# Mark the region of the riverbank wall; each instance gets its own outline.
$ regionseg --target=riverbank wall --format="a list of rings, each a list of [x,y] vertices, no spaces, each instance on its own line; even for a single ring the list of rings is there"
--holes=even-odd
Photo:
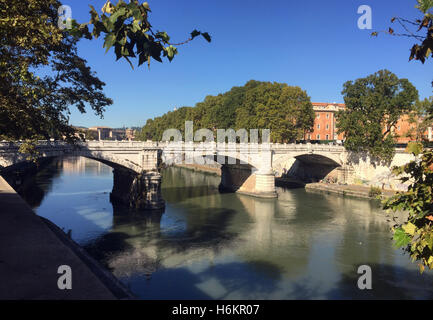
[[[366,186],[354,185],[344,185],[321,183],[311,183],[305,185],[305,189],[309,192],[314,192],[331,193],[338,194],[343,196],[347,196],[359,198],[372,199],[376,199],[376,196],[371,196],[370,193],[371,188]],[[382,194],[381,193],[381,198],[387,198],[392,196],[396,194],[396,191],[390,190],[381,190]]]
[[[221,165],[217,164],[213,165],[209,165],[191,164],[177,164],[174,166],[184,168],[195,171],[200,172],[202,172],[214,174],[220,176],[221,176]]]
[[[277,187],[298,188],[305,188],[306,191],[310,192],[329,193],[359,198],[370,199],[376,199],[376,197],[370,195],[371,186],[353,184],[345,185],[317,182],[319,183],[304,183],[300,180],[276,177],[275,183]],[[216,165],[185,164],[179,164],[175,166],[199,172],[210,173],[221,176],[221,171],[220,166]],[[396,194],[396,191],[386,189],[381,191],[382,193],[381,198],[387,198]]]
[[[38,216],[4,179],[0,176],[0,296],[0,300],[88,300],[106,300],[129,299],[133,298],[132,294],[113,276],[91,257],[59,228],[47,220]],[[62,289],[58,282],[64,283],[61,277],[68,274],[61,270],[60,266],[66,266],[70,268],[71,276],[71,288]]]

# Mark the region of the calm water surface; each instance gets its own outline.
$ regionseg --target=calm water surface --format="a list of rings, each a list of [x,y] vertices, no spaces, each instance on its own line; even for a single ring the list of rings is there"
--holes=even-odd
[[[163,171],[163,195],[167,206],[163,213],[146,213],[113,206],[108,199],[113,181],[111,168],[101,163],[83,158],[66,158],[55,160],[24,182],[20,192],[38,214],[49,219],[67,232],[94,257],[130,288],[133,293],[142,299],[337,299],[372,298],[433,299],[433,273],[420,275],[415,265],[410,263],[408,256],[393,248],[386,216],[375,202],[330,195],[308,193],[302,189],[278,189],[279,199],[267,200],[235,194],[221,194],[217,191],[220,177],[179,168],[170,168]],[[371,266],[373,274],[373,289],[361,291],[357,286],[357,267],[364,264]]]

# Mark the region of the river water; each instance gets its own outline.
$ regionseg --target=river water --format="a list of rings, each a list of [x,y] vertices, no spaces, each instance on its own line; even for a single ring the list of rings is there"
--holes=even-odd
[[[56,159],[25,180],[20,189],[20,193],[39,215],[49,219],[61,228],[128,287],[138,298],[146,299],[433,299],[433,272],[420,274],[416,265],[411,263],[408,256],[393,248],[387,217],[376,202],[333,195],[308,193],[303,189],[278,189],[278,199],[266,200],[237,194],[217,192],[220,177],[179,168],[164,169],[162,190],[166,205],[166,211],[149,213],[114,206],[108,201],[113,182],[112,169],[104,164],[83,157]],[[372,290],[360,290],[357,285],[359,275],[357,271],[360,265],[369,265],[372,271]]]

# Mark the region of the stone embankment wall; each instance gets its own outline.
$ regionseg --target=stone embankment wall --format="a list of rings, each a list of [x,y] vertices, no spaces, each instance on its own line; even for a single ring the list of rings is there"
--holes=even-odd
[[[274,172],[277,178],[289,178],[296,179],[305,183],[313,183],[323,181],[344,184],[369,186],[374,186],[384,189],[400,191],[407,191],[408,183],[403,184],[392,172],[393,166],[400,166],[414,160],[414,156],[405,152],[403,149],[398,149],[390,165],[373,159],[365,154],[346,152],[341,155],[342,165],[334,163],[328,159],[323,158],[317,161],[312,157],[311,161],[307,159],[300,160],[292,157],[275,157],[273,160],[273,166]]]
[[[403,191],[407,190],[408,183],[404,184],[392,173],[393,166],[400,166],[414,160],[414,156],[399,149],[390,164],[381,163],[373,160],[365,154],[357,154],[349,152],[342,156],[345,165],[339,166],[325,158],[323,162],[305,162],[292,157],[274,157],[272,165],[275,175],[279,180],[290,179],[295,179],[292,181],[301,181],[305,183],[314,183],[322,180],[335,183],[364,186],[368,187],[373,186],[388,190]],[[199,171],[213,173],[221,176],[221,164],[208,165],[192,164],[177,165],[183,167]]]
[[[392,173],[392,168],[396,166],[401,166],[415,159],[413,155],[407,153],[402,150],[398,150],[390,164],[381,163],[374,161],[368,156],[352,157],[352,161],[350,163],[349,171],[350,171],[348,183],[351,184],[355,184],[380,187],[385,189],[403,191],[407,191],[408,183],[403,184],[399,179],[399,178]]]
[[[221,165],[219,164],[209,164],[205,165],[195,164],[177,164],[174,166],[186,168],[197,171],[204,172],[212,173],[217,175],[221,176]]]

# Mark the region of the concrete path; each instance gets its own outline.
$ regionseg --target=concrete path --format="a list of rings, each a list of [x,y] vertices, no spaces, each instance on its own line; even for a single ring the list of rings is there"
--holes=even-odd
[[[94,271],[89,264],[85,263],[74,248],[40,218],[32,210],[24,201],[9,185],[0,175],[0,300],[11,299],[117,299],[113,292]],[[72,290],[60,290],[57,285],[58,279],[61,275],[57,273],[58,267],[62,265],[67,265],[71,267],[72,273]]]

